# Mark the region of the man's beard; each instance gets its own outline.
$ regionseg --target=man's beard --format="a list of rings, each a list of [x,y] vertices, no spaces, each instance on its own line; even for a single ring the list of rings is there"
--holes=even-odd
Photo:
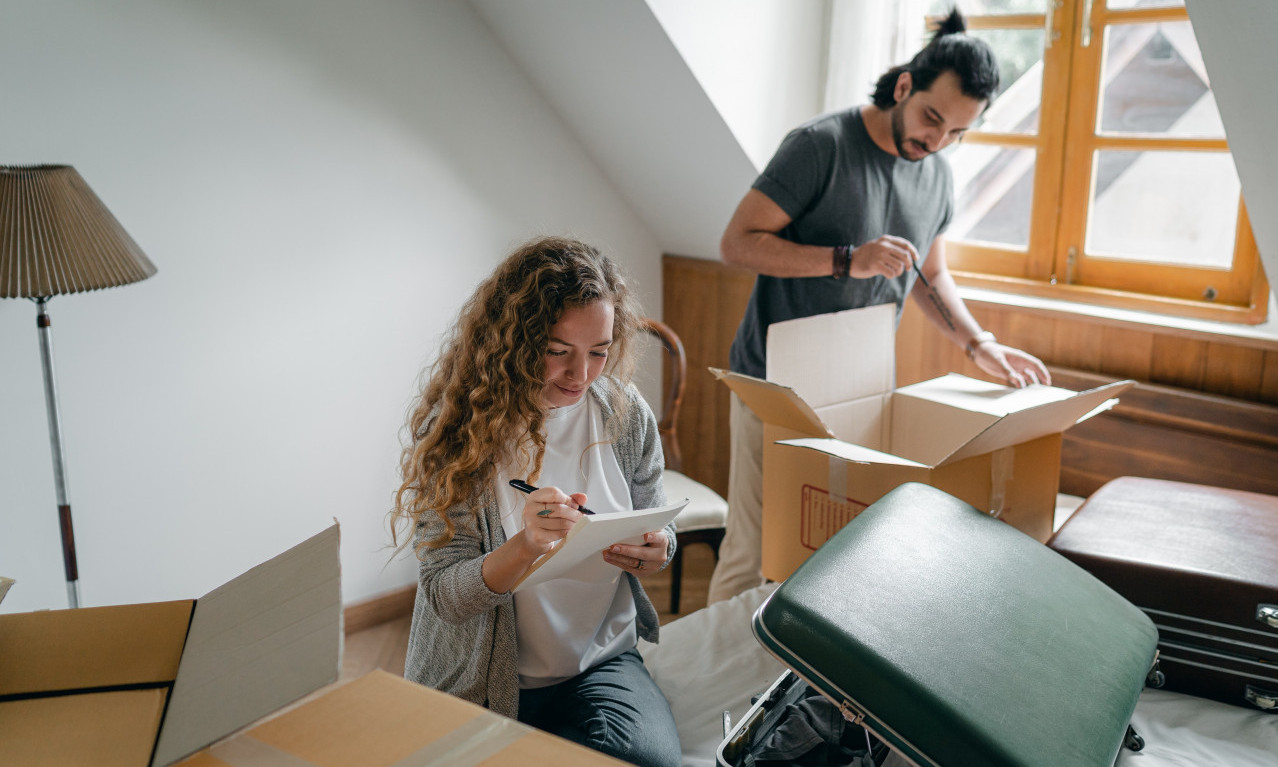
[[[912,162],[920,161],[932,152],[925,146],[912,139],[907,140],[905,136],[903,109],[909,98],[893,107],[890,114],[890,119],[894,144],[900,157]],[[907,146],[914,146],[923,152],[922,156],[912,157],[906,150]]]

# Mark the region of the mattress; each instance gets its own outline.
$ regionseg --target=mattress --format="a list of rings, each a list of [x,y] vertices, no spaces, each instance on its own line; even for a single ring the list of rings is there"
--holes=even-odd
[[[685,767],[710,767],[715,764],[715,751],[723,736],[723,712],[727,710],[735,723],[748,709],[751,697],[765,690],[785,668],[762,648],[751,632],[750,617],[776,585],[766,585],[680,618],[662,628],[660,645],[640,641],[639,648],[649,670],[670,703],[679,732]],[[1132,721],[1147,743],[1140,753],[1121,751],[1116,767],[1203,767],[1211,764],[1232,767],[1278,767],[1278,716],[1161,690],[1143,691]]]

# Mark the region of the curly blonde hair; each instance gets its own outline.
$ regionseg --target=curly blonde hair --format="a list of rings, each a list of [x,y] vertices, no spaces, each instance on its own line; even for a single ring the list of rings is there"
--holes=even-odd
[[[456,532],[447,510],[459,504],[474,503],[502,465],[527,467],[532,481],[539,475],[545,450],[545,358],[552,329],[566,309],[606,301],[614,307],[613,340],[603,374],[609,404],[618,415],[611,423],[621,423],[627,403],[623,389],[634,373],[633,340],[642,320],[641,312],[614,262],[589,245],[568,238],[546,237],[522,244],[481,284],[462,308],[406,424],[412,439],[401,455],[402,483],[395,494],[395,506],[390,513],[392,538],[399,542],[401,528],[411,529],[434,513],[445,523],[445,532],[435,540],[417,542],[417,551],[446,545]]]

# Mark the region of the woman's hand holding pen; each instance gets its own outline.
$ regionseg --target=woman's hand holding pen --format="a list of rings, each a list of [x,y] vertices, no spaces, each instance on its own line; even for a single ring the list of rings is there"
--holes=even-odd
[[[522,512],[524,545],[533,553],[538,556],[550,550],[556,542],[564,538],[575,523],[583,514],[577,510],[586,503],[585,493],[566,494],[557,487],[543,487],[528,495]]]
[[[668,547],[667,535],[663,530],[645,533],[645,544],[641,546],[621,544],[614,544],[604,551],[603,556],[606,561],[622,569],[639,577],[644,577],[660,570],[666,562]]]

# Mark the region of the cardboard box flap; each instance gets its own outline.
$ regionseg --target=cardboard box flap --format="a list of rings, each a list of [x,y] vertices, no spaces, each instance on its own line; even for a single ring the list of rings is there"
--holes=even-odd
[[[305,542],[252,569],[197,600],[177,679],[152,761],[156,766],[170,763],[254,721],[336,679],[340,670],[342,625],[338,526],[334,525]]]
[[[330,690],[293,709],[183,761],[180,767],[218,767],[255,765],[349,767],[433,767],[479,765],[486,767],[625,767],[625,763],[439,691],[378,670]]]
[[[59,610],[0,615],[0,695],[16,695],[82,689],[171,683],[175,679],[192,612],[193,600]]]
[[[834,436],[811,407],[790,387],[741,374],[710,367],[711,372],[724,383],[765,423],[776,425],[816,436]]]
[[[893,388],[895,372],[895,355],[894,335],[897,312],[896,303],[880,305],[774,323],[769,326],[766,347],[766,379],[791,387],[813,408],[820,408],[833,404],[890,392]]]
[[[915,398],[954,408],[995,417],[1000,417],[1042,405],[1073,398],[1077,393],[1067,389],[1042,385],[1032,385],[1021,389],[977,379],[954,373],[950,373],[943,376],[900,388],[896,392],[896,398]],[[994,418],[989,418],[987,423],[993,423]]]
[[[968,457],[1019,444],[1051,434],[1062,432],[1085,418],[1107,409],[1106,403],[1112,400],[1116,403],[1116,396],[1136,383],[1126,380],[1078,393],[1071,398],[1045,404],[1008,414],[973,439],[950,454],[941,464],[951,463]]]
[[[775,444],[814,450],[845,461],[854,463],[891,465],[929,468],[923,464],[901,457],[860,446],[836,439],[810,438],[802,438],[780,441]]]
[[[70,765],[91,765],[95,767],[141,767],[150,758],[161,719],[167,692],[164,687],[66,695],[0,702],[0,760],[6,765],[22,765],[26,767],[66,767]]]
[[[850,442],[877,450],[890,450],[890,422],[888,405],[893,395],[889,394],[881,394],[859,400],[828,406],[814,411],[835,437]]]

